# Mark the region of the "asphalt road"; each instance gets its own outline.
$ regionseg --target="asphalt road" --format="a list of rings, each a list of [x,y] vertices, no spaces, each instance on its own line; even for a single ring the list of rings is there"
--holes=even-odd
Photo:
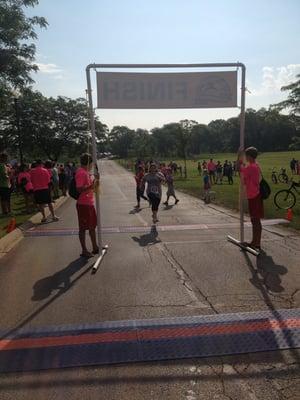
[[[109,245],[109,250],[96,275],[91,274],[92,260],[85,262],[79,258],[80,247],[76,236],[26,237],[8,254],[0,260],[0,293],[1,329],[11,330],[25,327],[88,323],[110,320],[150,318],[296,308],[300,307],[300,235],[282,228],[267,227],[263,233],[265,254],[259,258],[240,252],[238,248],[226,241],[226,234],[238,236],[237,215],[217,207],[208,207],[195,198],[179,193],[180,203],[173,207],[160,207],[159,226],[199,224],[209,224],[209,228],[176,230],[151,233],[151,213],[145,201],[140,213],[134,212],[135,196],[135,184],[132,175],[112,161],[102,161],[101,166],[102,179],[101,194],[102,223],[104,227],[125,227],[134,226],[149,227],[149,233],[112,233],[104,235],[104,243]],[[300,352],[294,350],[240,356],[220,357],[163,362],[44,371],[31,373],[0,375],[0,400],[43,399],[179,399],[189,400],[236,399],[256,400],[299,399],[300,388],[299,367]],[[57,211],[61,221],[41,226],[41,230],[73,228],[77,226],[74,200],[70,199]]]

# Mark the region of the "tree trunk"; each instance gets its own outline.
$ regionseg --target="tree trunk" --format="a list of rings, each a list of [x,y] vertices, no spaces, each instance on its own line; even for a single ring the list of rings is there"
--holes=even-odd
[[[184,152],[184,178],[187,179],[187,168],[186,153],[186,149]]]

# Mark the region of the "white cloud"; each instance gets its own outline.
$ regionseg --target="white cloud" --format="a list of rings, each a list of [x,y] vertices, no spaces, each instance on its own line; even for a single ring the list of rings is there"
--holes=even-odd
[[[295,80],[296,75],[300,73],[300,64],[289,64],[289,65],[278,67],[266,66],[262,68],[262,79],[260,87],[254,88],[249,87],[252,95],[257,96],[263,96],[279,94],[282,86],[288,85]]]
[[[49,74],[58,74],[64,71],[55,64],[51,63],[36,63],[37,67],[38,65],[39,71],[40,73]]]

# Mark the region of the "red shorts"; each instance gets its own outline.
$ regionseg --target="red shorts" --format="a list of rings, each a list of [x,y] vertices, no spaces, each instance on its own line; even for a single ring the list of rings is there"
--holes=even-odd
[[[79,227],[80,230],[88,230],[95,229],[97,225],[97,217],[95,207],[90,205],[84,205],[78,204],[76,205],[78,217]]]
[[[258,196],[252,199],[248,199],[248,203],[250,218],[260,219],[264,218],[264,210],[263,201],[260,195],[260,193]]]

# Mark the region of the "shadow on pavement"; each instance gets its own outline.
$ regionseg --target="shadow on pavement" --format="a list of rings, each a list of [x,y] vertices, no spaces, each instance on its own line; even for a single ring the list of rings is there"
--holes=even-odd
[[[142,247],[144,247],[150,245],[154,245],[161,242],[160,238],[159,240],[158,237],[158,233],[155,225],[154,224],[151,228],[151,231],[147,234],[142,235],[139,237],[133,236],[132,239],[136,242]]]
[[[141,207],[139,208],[134,208],[131,210],[129,212],[130,215],[134,215],[140,213],[142,210],[150,208],[148,207]]]
[[[298,351],[296,350],[297,346],[294,342],[293,337],[288,334],[289,329],[287,325],[285,330],[285,321],[281,317],[273,303],[269,293],[272,292],[279,293],[284,291],[284,288],[281,284],[281,280],[280,275],[286,274],[288,271],[286,267],[275,263],[272,257],[263,252],[256,258],[256,269],[254,266],[247,252],[243,252],[246,263],[252,276],[249,280],[260,292],[265,303],[268,308],[272,313],[275,320],[279,322],[283,325],[282,331],[284,335],[285,340],[289,347],[291,353],[296,361],[300,364],[300,359]],[[276,337],[274,331],[274,340],[277,341]],[[269,329],[272,329],[271,325]]]
[[[70,263],[67,267],[60,271],[50,276],[41,279],[36,282],[33,287],[34,292],[32,298],[33,301],[38,301],[43,300],[47,298],[51,295],[54,290],[59,290],[63,292],[67,291],[72,285],[71,277],[87,264],[88,260],[83,258],[78,258]]]
[[[253,285],[259,288],[262,283],[267,289],[275,293],[279,293],[284,291],[284,287],[282,285],[281,277],[279,276],[286,274],[288,271],[285,266],[276,264],[271,256],[267,255],[263,250],[257,258],[256,266],[257,268],[257,272],[250,281]]]
[[[165,205],[163,209],[162,210],[164,211],[171,210],[174,206],[176,204],[171,204],[173,205]]]
[[[107,366],[79,367],[70,368],[61,372],[61,378],[58,374],[58,370],[50,370],[21,373],[25,381],[18,380],[18,386],[15,381],[9,382],[1,382],[0,389],[16,391],[25,390],[36,390],[44,388],[69,388],[75,387],[82,388],[87,386],[94,387],[112,385],[133,384],[157,384],[186,382],[192,380],[205,382],[206,381],[216,381],[216,375],[214,371],[198,373],[201,367],[223,366],[225,363],[235,367],[239,365],[264,364],[268,361],[271,366],[281,361],[277,353],[268,353],[263,353],[255,354],[250,357],[246,355],[232,356],[197,359],[167,361],[150,363],[140,363],[140,368],[137,372],[137,363],[126,364],[122,366],[111,365]],[[240,374],[233,370],[232,373],[220,374],[222,381],[232,381],[244,379],[259,379],[257,378],[270,379],[287,378],[287,369],[283,367],[278,369],[274,368],[267,370],[264,368],[260,370],[246,370]],[[290,380],[299,375],[299,366],[295,365],[291,365],[288,371],[288,376]],[[182,374],[182,367],[193,367],[194,371]],[[74,370],[87,375],[82,377],[72,376]],[[176,374],[173,369],[170,374],[169,368],[179,368]],[[88,376],[95,373],[95,369],[98,371],[97,376]],[[161,369],[156,370],[157,367]]]
[[[93,266],[93,259],[77,259],[69,264],[66,268],[59,272],[53,275],[54,276],[63,272],[70,268],[70,270],[66,273],[65,278],[69,280],[72,275],[79,270],[88,263],[91,262],[88,267],[82,271],[79,275],[68,284],[67,288],[62,287],[55,295],[51,297],[39,307],[32,311],[29,315],[25,316],[18,322],[16,326],[4,332],[0,337],[0,339],[4,339],[8,336],[12,335],[31,321],[61,296],[73,285],[91,270]],[[50,277],[41,280],[37,282],[34,286],[45,279],[49,279]],[[47,297],[51,296],[49,293]],[[71,270],[73,272],[70,274]]]

